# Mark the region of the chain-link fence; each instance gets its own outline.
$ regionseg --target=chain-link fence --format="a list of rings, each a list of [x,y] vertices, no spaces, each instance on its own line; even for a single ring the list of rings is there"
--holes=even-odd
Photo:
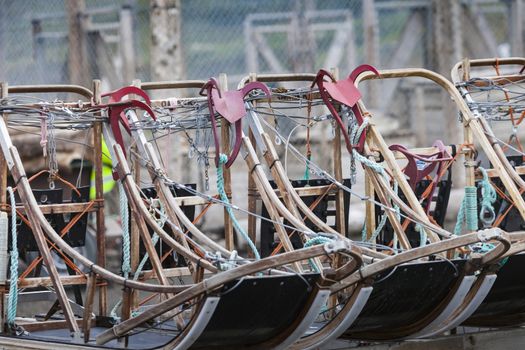
[[[477,57],[523,55],[523,35],[516,35],[515,30],[523,30],[523,19],[512,0],[446,0],[457,9],[440,19],[436,9],[443,2],[432,0],[403,1],[397,0],[173,0],[120,0],[116,1],[90,0],[77,1],[49,0],[45,1],[31,0],[16,1],[0,0],[0,79],[13,84],[74,83],[89,86],[93,78],[102,78],[104,90],[131,83],[133,79],[151,80],[205,79],[223,72],[228,73],[230,88],[234,88],[241,77],[250,72],[265,73],[314,72],[321,68],[338,67],[342,78],[359,64],[368,63],[380,68],[426,67],[447,75],[454,61],[464,56]],[[411,132],[417,129],[414,125],[415,86],[413,82],[386,81],[363,88],[368,106],[382,114],[393,118],[392,129]],[[444,41],[456,52],[452,60],[439,64],[440,57],[449,53],[437,44]],[[441,21],[449,21],[452,28],[448,35],[439,37]],[[428,122],[423,133],[428,138],[435,126]],[[433,101],[422,106],[429,113],[435,110]]]
[[[359,63],[370,62],[382,68],[414,66],[433,67],[433,38],[431,1],[355,0],[253,0],[249,1],[239,0],[210,1],[206,0],[183,0],[179,3],[182,35],[179,47],[182,51],[183,78],[204,79],[222,72],[228,73],[232,81],[250,71],[265,72],[283,72],[314,71],[320,68],[340,67],[342,75]],[[16,1],[2,0],[0,16],[0,79],[15,83],[49,83],[68,82],[71,77],[68,34],[69,30],[67,8],[63,0],[30,0]],[[131,76],[122,72],[127,61],[131,59],[134,78],[151,79],[150,69],[151,44],[150,0],[122,0],[109,2],[100,0],[84,0],[81,38],[86,44],[81,59],[87,82],[93,77],[104,77],[115,86]],[[511,55],[508,24],[509,1],[463,1],[465,24],[461,29],[467,34],[463,45],[477,56]],[[129,45],[123,36],[123,16],[127,15],[122,9],[130,9],[131,19],[133,58],[122,54],[122,46]],[[478,39],[483,41],[484,45],[475,44]]]

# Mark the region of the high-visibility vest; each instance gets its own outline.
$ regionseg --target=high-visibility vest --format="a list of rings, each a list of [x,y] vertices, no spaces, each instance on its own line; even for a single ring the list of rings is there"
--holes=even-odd
[[[111,191],[115,187],[116,183],[114,179],[113,180],[112,162],[109,150],[103,139],[102,142],[102,173],[103,189],[103,193],[105,194]],[[96,199],[95,176],[95,168],[93,167],[90,178],[90,199]]]

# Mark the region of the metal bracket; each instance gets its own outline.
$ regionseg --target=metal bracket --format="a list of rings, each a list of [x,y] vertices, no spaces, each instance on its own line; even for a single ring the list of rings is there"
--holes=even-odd
[[[502,230],[498,228],[492,228],[490,229],[482,230],[477,233],[477,236],[481,242],[486,242],[491,240],[498,239],[502,234]]]
[[[327,254],[331,254],[342,251],[350,251],[352,247],[352,245],[350,241],[346,239],[338,239],[340,240],[335,240],[327,243],[324,245],[324,249]]]

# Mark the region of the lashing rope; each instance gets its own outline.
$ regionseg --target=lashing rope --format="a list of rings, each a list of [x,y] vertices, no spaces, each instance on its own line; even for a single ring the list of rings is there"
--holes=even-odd
[[[123,235],[123,240],[122,244],[123,254],[122,271],[125,278],[127,279],[131,270],[130,245],[129,220],[129,214],[127,200],[124,189],[124,188],[119,181],[119,187],[120,211],[122,223]],[[160,203],[159,218],[156,217],[155,210],[150,210],[151,214],[161,228],[163,227],[167,219],[163,206]],[[133,280],[137,281],[143,269],[149,258],[149,254],[146,252],[139,264],[133,276]],[[117,310],[122,304],[122,300],[119,300],[110,313],[110,315],[113,319],[118,320]],[[155,247],[158,242],[160,237],[155,232],[151,238],[153,247]]]
[[[136,271],[135,271],[133,279],[135,281],[137,281],[145,265],[149,258],[149,254],[146,252],[143,258],[139,264]],[[153,247],[155,247],[158,242],[160,237],[156,234],[158,233],[154,233],[151,238]]]
[[[219,156],[219,164],[217,168],[217,187],[221,200],[227,204],[225,207],[235,229],[243,238],[247,243],[253,254],[256,260],[260,260],[260,255],[255,245],[252,241],[248,235],[240,225],[235,216],[232,209],[224,187],[224,180],[223,169],[224,165],[228,160],[228,156],[221,153]]]
[[[15,327],[15,320],[17,312],[18,294],[18,258],[19,260],[17,244],[17,226],[16,219],[17,219],[15,198],[13,189],[9,186],[7,189],[10,198],[11,212],[11,231],[12,239],[11,244],[10,267],[10,283],[8,300],[7,311],[7,322],[10,327]]]
[[[373,170],[375,172],[385,177],[386,179],[386,174],[383,166],[371,160],[357,152],[356,148],[352,148],[352,157],[357,161]],[[369,123],[369,117],[365,117],[360,125],[354,124],[352,128],[350,137],[352,141],[352,143],[357,144],[362,134],[367,127]],[[372,243],[383,229],[386,223],[387,219],[386,213],[384,213],[381,218],[379,224],[377,225],[368,242]],[[362,241],[366,241],[366,221],[362,231]],[[398,218],[400,218],[399,211],[399,206],[394,205],[394,209]],[[398,187],[397,182],[394,182],[394,190],[397,195]],[[398,245],[397,244],[397,237],[394,233],[394,244]],[[356,176],[353,173],[352,176]]]
[[[474,186],[465,186],[465,195],[458,212],[456,226],[455,224],[454,235],[460,235],[462,231],[464,222],[466,222],[467,230],[470,231],[474,231],[478,229],[477,208],[477,188]]]
[[[137,281],[145,265],[149,258],[149,254],[146,252],[138,266],[137,269],[134,274],[133,279],[135,281]],[[117,313],[118,308],[122,305],[122,299],[120,299],[110,312],[110,317],[111,317],[115,320],[119,320]],[[152,245],[155,246],[159,240],[159,236],[155,233],[154,233],[151,239],[152,239]],[[135,314],[136,316],[136,313],[132,313]]]
[[[128,278],[131,271],[130,241],[129,222],[129,211],[127,199],[122,183],[118,182],[119,191],[120,211],[122,231],[122,271],[124,278]]]

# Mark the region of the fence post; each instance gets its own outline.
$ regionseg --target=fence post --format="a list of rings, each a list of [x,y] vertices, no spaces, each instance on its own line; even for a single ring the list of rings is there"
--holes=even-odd
[[[89,74],[87,74],[87,62],[85,61],[86,55],[84,36],[82,22],[83,11],[85,10],[85,4],[84,0],[72,0],[70,1],[65,1],[69,27],[68,34],[68,70],[70,83],[86,86],[89,78]]]
[[[125,84],[129,84],[135,77],[135,62],[134,47],[133,26],[132,9],[130,5],[123,5],[120,11],[120,51],[122,59],[122,78]]]

